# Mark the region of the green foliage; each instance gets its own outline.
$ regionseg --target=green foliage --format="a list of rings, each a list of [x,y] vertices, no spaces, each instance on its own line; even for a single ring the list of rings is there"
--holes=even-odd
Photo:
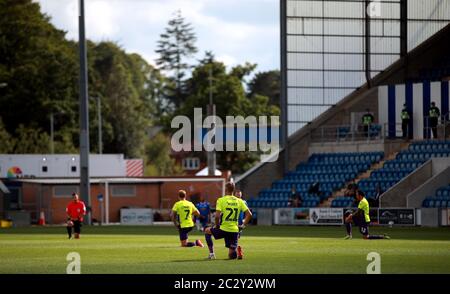
[[[244,77],[245,77],[252,73],[257,66],[256,64],[252,64],[248,62],[247,62],[243,65],[238,65],[232,68],[230,74],[237,77],[239,80],[243,81]]]
[[[188,89],[190,90],[185,102],[179,109],[177,114],[189,116],[193,122],[193,112],[194,108],[202,108],[205,116],[207,112],[205,106],[209,104],[209,99],[210,83],[209,85],[210,72],[212,75],[212,84],[211,89],[213,98],[213,102],[216,106],[216,114],[225,122],[226,116],[266,116],[279,115],[280,111],[278,107],[273,105],[269,105],[269,98],[261,95],[254,95],[251,99],[247,98],[243,84],[244,78],[254,70],[255,65],[247,63],[242,66],[233,67],[228,73],[224,64],[213,60],[211,55],[202,60],[198,66],[194,68],[192,76],[187,82]],[[236,173],[241,173],[249,168],[259,160],[259,152],[218,152],[216,155],[218,165],[223,169],[229,169]],[[205,62],[209,60],[213,62]]]
[[[251,99],[256,95],[261,95],[269,97],[269,103],[273,105],[280,106],[280,73],[277,69],[272,71],[262,72],[256,73],[254,77],[248,85],[249,91],[249,96]]]
[[[156,62],[160,69],[168,72],[172,83],[167,85],[169,92],[167,98],[175,107],[179,107],[183,100],[184,84],[183,84],[186,71],[190,66],[186,61],[186,59],[193,56],[198,50],[195,45],[196,37],[190,24],[185,22],[185,18],[181,16],[181,12],[177,11],[173,19],[169,20],[168,25],[165,30],[165,33],[161,34],[158,43],[158,49],[154,51],[160,55]]]
[[[217,113],[222,119],[226,116],[277,115],[275,85],[276,75],[271,72],[258,74],[249,85],[250,93],[246,93],[244,86],[245,80],[254,70],[257,65],[249,63],[236,66],[227,72],[225,64],[215,61],[213,52],[207,52],[192,71],[190,79],[186,79],[188,71],[193,67],[186,61],[198,51],[195,45],[196,38],[191,25],[178,13],[170,21],[158,44],[159,59],[156,64],[171,77],[168,78],[137,54],[129,54],[113,42],[95,43],[88,41],[88,59],[89,97],[100,99],[101,109],[103,153],[123,153],[127,158],[147,157],[149,163],[146,174],[159,175],[181,174],[181,169],[170,156],[169,128],[171,119],[176,113],[192,117],[194,107],[201,107],[206,115],[206,106],[209,101],[209,77],[212,72],[212,93]],[[2,153],[50,153],[50,113],[54,114],[54,149],[56,153],[77,153],[79,145],[79,64],[77,43],[66,39],[66,33],[55,28],[50,22],[49,17],[41,13],[39,4],[30,0],[0,0],[0,83],[7,86],[0,87],[0,136]],[[217,157],[220,167],[238,172],[246,170],[259,158],[257,153],[243,152],[220,152]],[[99,152],[97,99],[89,99],[90,140],[91,152]],[[166,132],[148,141],[148,129],[154,124],[165,126]],[[268,80],[271,86],[265,87]],[[205,154],[195,154],[201,157]]]
[[[147,164],[145,170],[145,176],[159,176],[178,175],[182,174],[182,170],[181,166],[177,165],[174,159],[170,155],[171,146],[170,143],[170,139],[162,133],[159,133],[153,138],[147,142],[146,147]]]
[[[151,87],[149,87],[150,79],[149,72],[153,69],[140,56],[127,54],[115,44],[110,42],[103,42],[97,45],[92,45],[92,56],[90,60],[91,80],[92,86],[90,90],[92,97],[96,96],[101,98],[104,149],[104,153],[123,153],[128,157],[138,157],[143,156],[146,131],[150,125],[150,114],[153,108]],[[96,137],[96,128],[92,128],[92,132]],[[96,112],[94,111],[89,115],[96,117]],[[93,100],[92,105],[97,104]],[[92,111],[96,107],[91,107]]]
[[[33,128],[28,128],[23,125],[19,125],[15,133],[16,138],[13,150],[13,153],[22,154],[36,154],[49,153],[50,147],[50,137],[46,133],[39,129]]]
[[[39,4],[28,0],[1,0],[0,5],[0,83],[7,83],[6,87],[0,88],[0,115],[3,119],[5,131],[20,143],[14,147],[14,152],[50,152],[48,142],[33,147],[35,137],[31,136],[32,130],[45,141],[50,136],[50,114],[54,113],[55,152],[60,153],[77,152],[79,137],[79,84],[78,47],[76,43],[65,39],[65,32],[58,30],[51,25],[47,16],[41,13]],[[164,95],[167,79],[137,54],[128,54],[114,43],[104,42],[97,44],[88,41],[88,71],[90,97],[100,97],[102,106],[103,151],[110,153],[124,153],[126,157],[139,157],[144,155],[146,131],[156,116],[163,115],[164,106],[160,104],[158,98]],[[97,104],[94,98],[90,100],[90,135],[92,152],[98,152],[98,131]]]
[[[6,130],[2,121],[1,116],[0,119],[0,154],[5,153],[9,153],[13,150],[14,144],[13,140],[11,136]]]
[[[50,112],[62,112],[73,113],[77,111],[76,88],[76,81],[78,74],[76,63],[76,56],[73,45],[65,39],[65,32],[55,29],[49,22],[49,18],[39,12],[40,5],[29,0],[3,0],[0,5],[0,81],[5,82],[9,85],[1,90],[0,101],[0,113],[7,129],[11,134],[21,124],[28,126],[35,123],[44,130],[48,129]],[[78,122],[77,118],[68,116],[65,124],[73,125]]]

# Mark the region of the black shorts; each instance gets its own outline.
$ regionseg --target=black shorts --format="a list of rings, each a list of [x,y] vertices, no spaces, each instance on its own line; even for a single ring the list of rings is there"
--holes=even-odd
[[[82,224],[80,220],[75,220],[74,222],[73,220],[74,227],[73,225],[74,229],[74,232],[78,234],[82,233],[81,232],[81,228]]]
[[[360,233],[364,236],[370,235],[369,234],[369,228],[368,230],[369,223],[365,221],[365,217],[363,215],[359,217],[354,217],[353,220],[356,226],[357,225],[359,227]]]
[[[188,233],[194,228],[192,227],[186,227],[184,228],[180,228],[179,231],[179,235],[180,241],[183,241],[188,239]]]
[[[359,225],[359,229],[360,233],[364,236],[368,236],[369,234],[369,228],[368,230],[369,223],[364,222],[364,224]]]
[[[237,232],[227,232],[222,230],[218,228],[211,228],[211,232],[214,237],[216,240],[224,238],[225,242],[225,247],[233,249],[236,249],[238,245],[238,241],[239,233]]]

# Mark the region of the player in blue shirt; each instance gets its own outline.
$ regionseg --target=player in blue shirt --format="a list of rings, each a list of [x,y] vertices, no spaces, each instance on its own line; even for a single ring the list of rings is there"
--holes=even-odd
[[[209,202],[207,202],[202,196],[199,201],[196,205],[196,207],[199,211],[200,215],[196,220],[196,225],[198,230],[201,231],[209,224],[210,220],[210,216],[211,210]]]

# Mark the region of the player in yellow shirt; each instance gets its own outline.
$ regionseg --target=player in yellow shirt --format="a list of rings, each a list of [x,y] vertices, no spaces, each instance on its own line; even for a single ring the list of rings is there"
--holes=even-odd
[[[215,259],[214,246],[213,247],[212,235],[216,240],[224,238],[225,242],[225,247],[229,248],[229,252],[228,255],[230,259],[242,259],[242,250],[238,244],[238,239],[239,233],[248,223],[251,219],[252,215],[246,204],[239,198],[234,196],[235,187],[234,183],[230,182],[226,184],[225,190],[226,195],[218,199],[216,204],[215,221],[215,227],[209,227],[205,228],[205,237],[209,250],[209,259]],[[242,225],[238,225],[239,216],[242,211],[245,215]]]
[[[370,223],[369,208],[369,204],[363,192],[357,189],[356,194],[356,199],[359,203],[358,206],[358,210],[354,213],[347,212],[345,216],[345,224],[347,232],[345,239],[352,239],[352,221],[358,226],[362,235],[364,239],[390,239],[390,237],[386,235],[369,235],[368,227]]]
[[[193,203],[187,200],[186,199],[186,192],[183,190],[179,190],[179,201],[174,204],[172,211],[171,217],[174,224],[178,229],[182,248],[183,247],[192,247],[194,246],[205,247],[199,239],[194,242],[188,242],[188,233],[194,228],[193,215],[198,216],[200,215],[199,212]]]

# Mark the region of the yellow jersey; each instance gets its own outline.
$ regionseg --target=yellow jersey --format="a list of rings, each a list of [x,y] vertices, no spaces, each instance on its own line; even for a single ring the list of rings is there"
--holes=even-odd
[[[359,202],[358,207],[358,209],[360,209],[364,211],[364,214],[365,220],[368,224],[370,222],[369,209],[369,204],[366,198],[364,198]]]
[[[247,206],[243,200],[232,195],[225,195],[217,200],[216,207],[216,211],[221,211],[221,218],[220,229],[227,232],[239,232],[238,222],[240,213],[248,210]]]
[[[194,226],[193,217],[192,219],[193,212],[198,211],[194,204],[191,202],[187,200],[180,200],[173,205],[172,211],[176,212],[178,216],[180,225],[180,228],[192,227]]]

